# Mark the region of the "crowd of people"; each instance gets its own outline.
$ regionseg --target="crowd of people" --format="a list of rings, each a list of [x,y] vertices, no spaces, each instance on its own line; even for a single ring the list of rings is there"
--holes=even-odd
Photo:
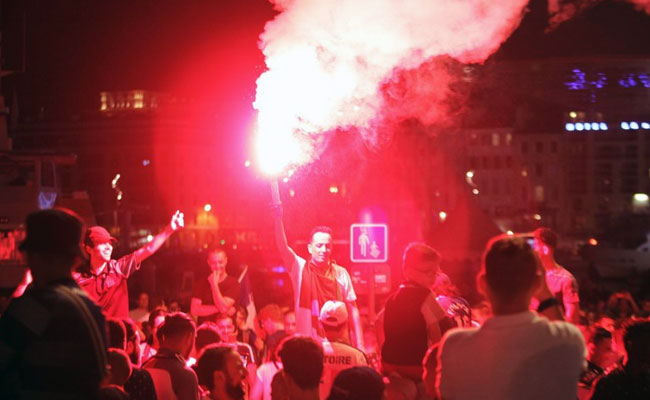
[[[347,269],[332,262],[332,234],[328,227],[315,227],[308,241],[309,259],[300,258],[287,242],[279,200],[273,210],[276,244],[293,283],[294,307],[286,310],[276,304],[265,304],[252,319],[240,303],[240,282],[226,273],[227,255],[223,249],[210,250],[206,261],[211,270],[194,288],[189,310],[162,306],[150,310],[148,294],[139,294],[136,307],[129,310],[127,279],[183,225],[183,214],[177,211],[166,228],[144,247],[117,260],[111,259],[115,239],[102,227],[85,228],[82,220],[70,210],[57,209],[35,212],[26,219],[26,237],[20,246],[31,273],[0,318],[0,398],[112,399],[321,400],[532,399],[650,399],[650,320],[628,292],[615,293],[601,314],[586,313],[580,306],[578,283],[572,274],[554,260],[557,236],[545,227],[535,231],[533,244],[516,235],[500,235],[487,243],[476,285],[486,301],[473,309],[440,269],[442,254],[424,243],[408,244],[402,258],[403,283],[389,296],[375,321],[364,320],[356,303],[357,297]]]

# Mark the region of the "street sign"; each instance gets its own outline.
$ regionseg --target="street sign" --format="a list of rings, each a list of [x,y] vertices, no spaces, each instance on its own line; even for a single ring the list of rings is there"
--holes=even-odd
[[[350,257],[352,262],[363,263],[385,263],[388,259],[388,228],[386,224],[352,224],[350,227]]]

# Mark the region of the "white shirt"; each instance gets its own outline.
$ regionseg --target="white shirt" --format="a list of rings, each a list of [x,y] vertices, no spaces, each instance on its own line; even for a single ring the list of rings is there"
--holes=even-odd
[[[299,302],[301,293],[303,273],[306,264],[306,260],[298,256],[296,256],[290,272],[294,293],[296,320],[296,325],[297,333],[309,336],[313,336],[312,327],[312,310],[303,307],[299,307]],[[352,281],[346,269],[340,266],[333,264],[334,274],[342,294],[343,300],[349,303],[356,301],[357,298],[352,283]]]
[[[453,329],[442,339],[438,367],[438,387],[443,400],[482,399],[517,400],[521,399],[532,400],[538,399],[573,400],[577,399],[577,384],[579,376],[585,366],[586,352],[583,336],[577,327],[565,321],[551,321],[530,311],[510,315],[489,318],[481,328]]]
[[[324,354],[324,368],[319,391],[321,399],[326,399],[330,392],[332,384],[337,374],[343,370],[355,366],[369,366],[366,355],[360,350],[348,344],[337,342],[332,342],[323,338],[322,343]]]

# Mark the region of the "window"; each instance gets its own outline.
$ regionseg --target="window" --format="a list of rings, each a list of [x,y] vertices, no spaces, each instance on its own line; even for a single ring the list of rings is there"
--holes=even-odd
[[[542,163],[539,163],[539,162],[535,164],[535,175],[539,177],[543,176],[543,167]]]
[[[551,152],[553,153],[557,153],[558,149],[558,145],[556,141],[552,141],[551,144]]]
[[[528,143],[524,141],[524,142],[521,143],[521,152],[525,154],[529,153],[528,152]]]
[[[542,153],[543,151],[543,142],[536,142],[535,148],[537,153]]]
[[[535,185],[534,191],[535,201],[539,203],[544,202],[544,187],[541,185],[537,185],[536,187]]]
[[[496,146],[495,147],[500,145],[500,135],[497,133],[493,133],[492,136],[492,146]]]

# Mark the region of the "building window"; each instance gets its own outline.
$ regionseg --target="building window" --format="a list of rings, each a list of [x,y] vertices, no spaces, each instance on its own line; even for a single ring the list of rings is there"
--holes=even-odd
[[[521,151],[523,154],[527,154],[528,152],[528,143],[524,141],[524,142],[521,143]]]
[[[534,191],[535,201],[539,203],[545,202],[544,201],[544,187],[541,185],[537,185],[536,187],[535,185]]]
[[[542,153],[543,151],[543,142],[536,142],[535,148],[537,153]]]
[[[539,177],[543,176],[543,167],[542,163],[536,163],[535,166],[535,174],[538,178]]]
[[[558,145],[556,141],[552,141],[551,144],[551,152],[553,153],[557,153],[558,149]]]
[[[512,166],[512,157],[510,156],[506,156],[505,163],[506,168],[511,168]]]
[[[494,168],[497,169],[501,169],[502,167],[501,157],[499,156],[495,156],[494,159]]]
[[[489,169],[490,167],[489,162],[489,158],[485,156],[483,156],[482,159],[482,167],[486,169]]]
[[[494,146],[496,147],[500,145],[500,135],[497,133],[493,133],[492,136],[492,146]]]

